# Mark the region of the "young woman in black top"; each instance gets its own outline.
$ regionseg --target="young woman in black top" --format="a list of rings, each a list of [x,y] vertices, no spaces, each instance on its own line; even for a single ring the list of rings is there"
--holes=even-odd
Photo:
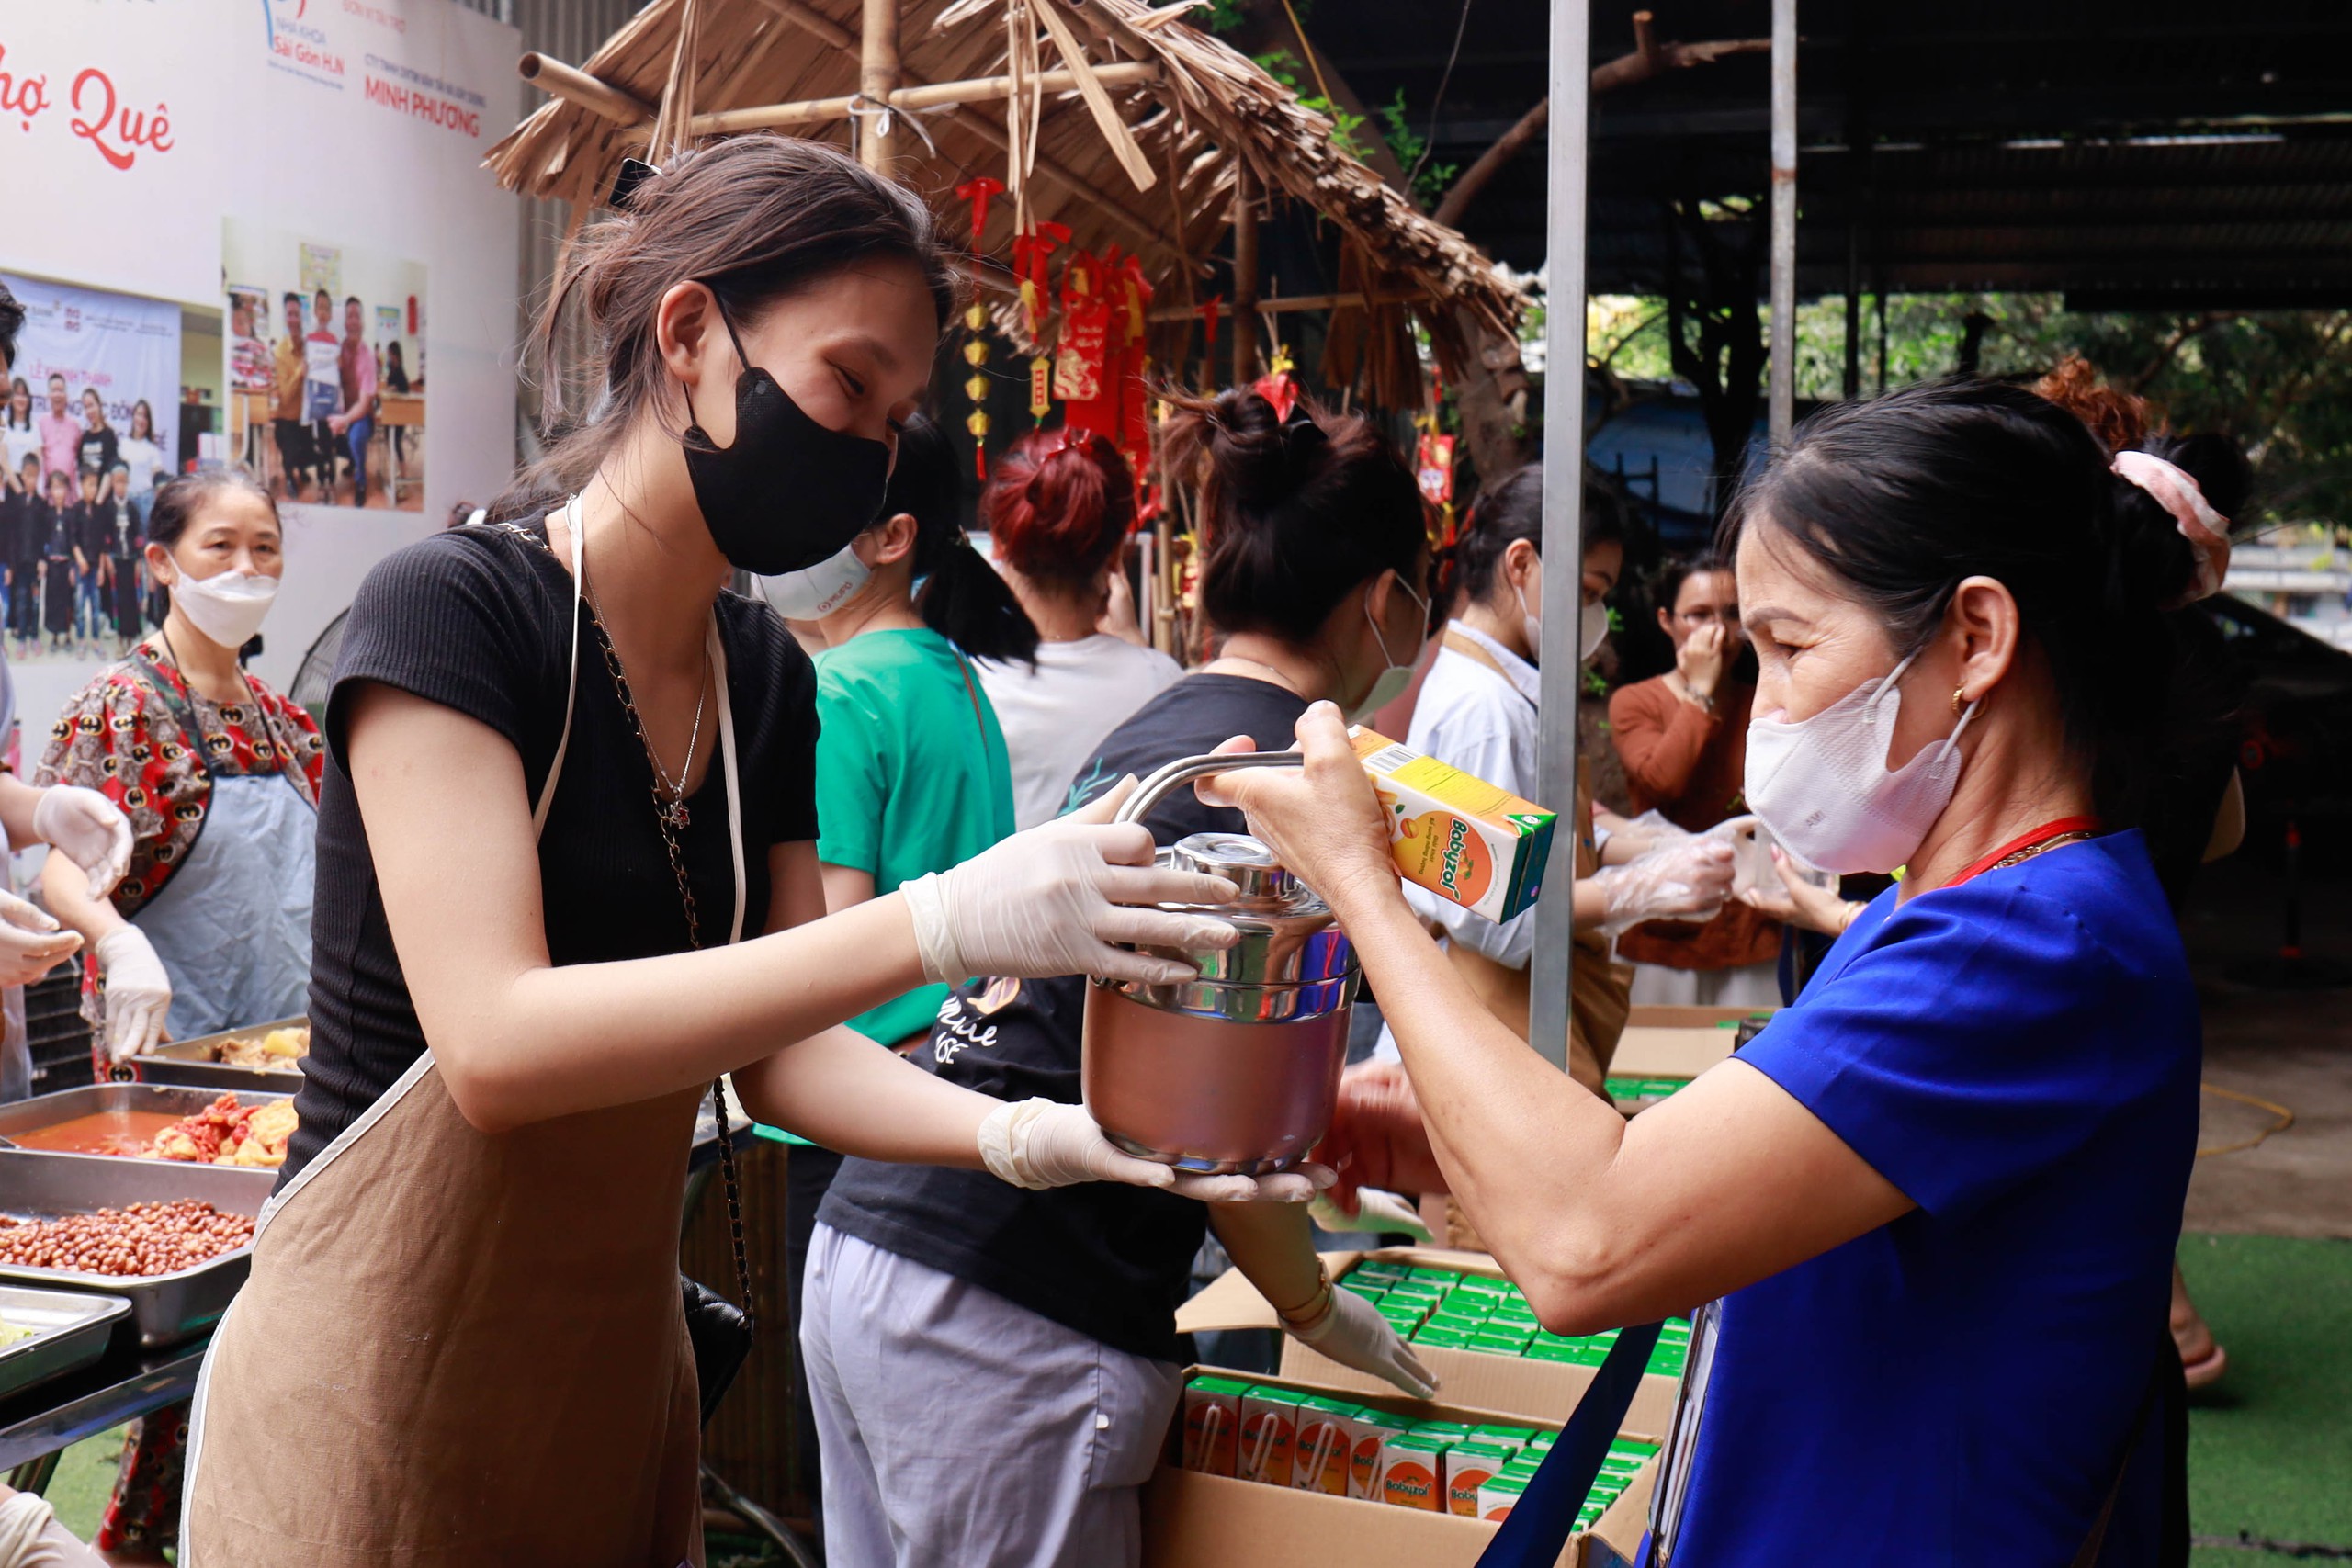
[[[835,1025],[910,986],[990,970],[1180,973],[1182,967],[1114,945],[1219,926],[1142,908],[1204,880],[1149,871],[1148,834],[1085,821],[1012,840],[958,867],[824,919],[808,772],[814,738],[809,663],[766,610],[721,590],[731,569],[772,574],[820,561],[868,524],[881,498],[895,434],[922,396],[954,283],[919,200],[824,145],[757,136],[682,156],[581,239],[547,323],[576,298],[602,353],[595,408],[492,524],[439,533],[380,565],[356,600],[326,718],[310,1053],[297,1134],[244,1289],[210,1349],[191,1446],[182,1562],[192,1568],[537,1561],[665,1568],[699,1556],[696,1390],[674,1265],[689,1136],[715,1075],[729,1071],[752,1113],[846,1152],[961,1165],[1035,1187],[1099,1177],[1178,1187],[1168,1170],[1120,1159],[1077,1107],[1011,1107],[941,1082]],[[1221,1195],[1304,1195],[1308,1180],[1273,1180]]]
[[[1139,1495],[1177,1398],[1182,1349],[1173,1325],[1193,1259],[1210,1226],[1296,1336],[1331,1357],[1426,1395],[1433,1385],[1408,1348],[1365,1303],[1322,1280],[1304,1213],[1106,1189],[1023,1193],[963,1172],[848,1160],[820,1211],[806,1271],[802,1341],[822,1440],[827,1559],[836,1568],[953,1562],[960,1568],[1118,1568],[1140,1559]],[[1210,540],[1203,570],[1203,610],[1222,637],[1221,657],[1163,690],[1112,733],[1072,785],[1074,800],[1245,734],[1276,743],[1319,698],[1366,713],[1392,698],[1428,633],[1425,519],[1412,474],[1369,422],[1296,410],[1287,422],[1254,389],[1179,400],[1167,434],[1176,472],[1201,471]],[[1080,1101],[1084,977],[980,980],[952,996],[916,1061],[944,1080],[1010,1100]],[[1183,789],[1160,801],[1143,820],[1161,845],[1200,831],[1244,831],[1239,813],[1205,806]],[[991,1453],[1023,1468],[1021,1484],[1007,1484]]]

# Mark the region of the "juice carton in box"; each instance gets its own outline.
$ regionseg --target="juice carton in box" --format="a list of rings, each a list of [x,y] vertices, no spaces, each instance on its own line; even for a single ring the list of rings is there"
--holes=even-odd
[[[1430,1512],[1445,1512],[1444,1461],[1451,1442],[1445,1436],[1416,1431],[1392,1435],[1383,1445],[1380,1463],[1381,1500],[1392,1505]]]
[[[1507,1477],[1498,1475],[1486,1483],[1477,1491],[1476,1517],[1495,1522],[1507,1518],[1523,1495],[1528,1482],[1523,1477]]]
[[[1237,1479],[1288,1487],[1293,1476],[1295,1438],[1301,1397],[1296,1392],[1268,1385],[1250,1385],[1240,1400],[1240,1424],[1236,1472]]]
[[[1539,896],[1556,814],[1360,726],[1351,731],[1356,757],[1372,778],[1386,809],[1394,861],[1404,878],[1495,921],[1506,920],[1535,903]]]
[[[1446,1461],[1446,1486],[1451,1512],[1466,1517],[1477,1517],[1478,1490],[1503,1471],[1518,1450],[1474,1439],[1456,1444],[1448,1453]]]
[[[1381,1459],[1387,1439],[1411,1429],[1410,1420],[1370,1406],[1357,1408],[1349,1421],[1351,1436],[1349,1495],[1358,1499],[1381,1500]]]
[[[1235,1476],[1241,1398],[1249,1385],[1231,1380],[1203,1376],[1187,1384],[1184,1393],[1183,1467],[1188,1470],[1228,1477]]]
[[[1292,1487],[1342,1497],[1350,1493],[1353,1432],[1352,1417],[1357,1407],[1336,1399],[1312,1395],[1301,1397],[1293,1444]]]

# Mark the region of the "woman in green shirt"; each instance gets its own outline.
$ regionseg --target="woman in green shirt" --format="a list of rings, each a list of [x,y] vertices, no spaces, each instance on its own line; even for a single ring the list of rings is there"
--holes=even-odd
[[[819,859],[829,915],[975,856],[1015,830],[1005,737],[967,658],[1033,660],[1039,635],[1001,578],[970,546],[960,521],[959,478],[952,448],[937,426],[919,414],[903,429],[879,519],[835,556],[806,570],[759,580],[763,596],[788,620],[816,626],[827,647],[815,656],[820,732],[816,758]],[[802,1272],[814,1218],[842,1156],[811,1145],[793,1148],[788,1174],[787,1261],[795,1354]],[[882,1044],[910,1047],[924,1039],[950,987],[933,984],[909,991],[846,1021],[848,1027]],[[815,1496],[817,1438],[805,1392],[796,1392],[802,1468]]]

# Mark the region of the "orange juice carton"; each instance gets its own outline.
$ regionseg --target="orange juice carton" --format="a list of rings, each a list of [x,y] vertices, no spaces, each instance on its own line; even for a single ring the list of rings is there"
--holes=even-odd
[[[1382,1495],[1381,1477],[1383,1450],[1388,1438],[1410,1431],[1412,1424],[1408,1418],[1366,1405],[1354,1411],[1348,1420],[1351,1435],[1349,1496],[1359,1499],[1380,1500]]]
[[[1241,1398],[1250,1385],[1233,1380],[1201,1376],[1185,1387],[1182,1465],[1187,1470],[1229,1477],[1236,1474]]]
[[[1239,1399],[1240,1422],[1236,1472],[1237,1479],[1288,1487],[1293,1478],[1295,1442],[1301,1397],[1297,1393],[1270,1385],[1250,1385]]]
[[[1527,1484],[1526,1478],[1497,1475],[1477,1489],[1476,1517],[1484,1520],[1498,1521],[1507,1518],[1524,1495]]]
[[[1453,1514],[1474,1517],[1480,1517],[1477,1506],[1480,1488],[1501,1472],[1517,1451],[1512,1449],[1473,1439],[1457,1444],[1447,1453],[1445,1469],[1448,1503]]]
[[[1430,1512],[1445,1512],[1443,1474],[1449,1438],[1417,1431],[1393,1435],[1385,1441],[1381,1455],[1381,1500],[1392,1505]]]
[[[1357,759],[1373,780],[1386,810],[1394,863],[1406,880],[1498,923],[1535,904],[1546,866],[1555,814],[1359,725],[1350,732]]]
[[[1314,1395],[1301,1397],[1293,1448],[1292,1487],[1338,1496],[1349,1495],[1354,1415],[1358,1407],[1339,1400]]]

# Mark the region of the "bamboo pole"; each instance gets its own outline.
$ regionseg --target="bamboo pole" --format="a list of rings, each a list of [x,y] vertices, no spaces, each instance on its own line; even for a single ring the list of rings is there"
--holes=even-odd
[[[1158,230],[1125,209],[1068,167],[1040,152],[1035,162],[1035,173],[1090,204],[1136,239],[1164,247],[1167,242]],[[861,45],[843,27],[798,0],[754,0],[758,5],[839,50],[856,51]],[[956,108],[947,116],[951,123],[1001,152],[1010,151],[1002,129],[969,108]],[[918,74],[901,73],[909,85],[927,85]]]
[[[840,96],[711,112],[695,116],[693,130],[697,136],[729,135],[744,131],[824,123],[849,118],[854,98]],[[893,110],[908,111],[1004,100],[1012,95],[1012,80],[1009,74],[899,88],[879,100],[869,91],[861,94],[867,101],[886,103]],[[1108,85],[1126,85],[1159,81],[1162,70],[1156,62],[1125,62],[1096,68],[1096,76]],[[1035,83],[1045,92],[1068,91],[1075,85],[1075,73],[1066,68],[1042,73]]]
[[[885,103],[901,85],[899,0],[863,0],[859,80],[861,96],[870,103]],[[887,113],[865,117],[857,126],[856,144],[861,164],[878,172],[886,167],[896,138],[889,128],[891,116]]]
[[[1252,178],[1247,164],[1237,155],[1235,164],[1236,180],[1232,199],[1233,292],[1232,383],[1243,387],[1257,378],[1258,237]]]
[[[1269,298],[1255,301],[1252,307],[1260,316],[1314,310],[1408,305],[1422,301],[1422,296],[1396,294],[1367,296],[1358,291],[1324,294]],[[1180,307],[1153,310],[1146,319],[1154,323],[1178,321],[1198,317],[1197,306],[1190,308]],[[1238,300],[1233,308],[1238,312],[1241,308]]]
[[[635,126],[653,119],[654,107],[602,80],[535,51],[521,55],[517,66],[520,76],[555,96],[625,126]]]

